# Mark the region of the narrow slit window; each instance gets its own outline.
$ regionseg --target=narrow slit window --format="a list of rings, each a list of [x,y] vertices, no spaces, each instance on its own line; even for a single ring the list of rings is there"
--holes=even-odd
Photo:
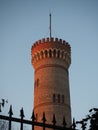
[[[60,94],[58,94],[58,103],[60,103]]]
[[[39,79],[37,79],[37,88],[39,85]]]

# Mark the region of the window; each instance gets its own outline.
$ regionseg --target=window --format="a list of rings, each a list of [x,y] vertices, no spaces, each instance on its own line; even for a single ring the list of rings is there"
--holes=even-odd
[[[52,52],[53,51],[49,50],[49,55],[50,59],[52,56]]]
[[[39,84],[39,79],[37,79],[37,84],[36,82],[38,88]]]
[[[58,50],[57,58],[61,57],[60,56],[60,51]]]
[[[47,58],[47,50],[45,50],[45,55]]]
[[[65,103],[65,99],[64,95],[57,94],[53,94],[53,103],[60,103],[64,104]]]
[[[53,56],[56,57],[56,50],[53,51]]]
[[[58,103],[60,103],[60,94],[58,94]]]
[[[53,101],[55,104],[55,94],[53,94]]]
[[[34,85],[34,87],[38,87],[39,85],[39,79],[36,79]]]

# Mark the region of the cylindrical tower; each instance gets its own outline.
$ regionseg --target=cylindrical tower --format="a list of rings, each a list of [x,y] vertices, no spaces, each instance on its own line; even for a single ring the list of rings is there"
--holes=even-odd
[[[69,82],[69,78],[68,69],[70,65],[71,61],[71,48],[69,44],[65,41],[61,39],[55,38],[48,38],[40,40],[33,44],[31,51],[32,59],[32,64],[34,68],[34,92],[34,111],[37,121],[42,121],[43,112],[45,112],[47,123],[51,123],[53,118],[53,115],[54,113],[57,121],[57,125],[61,125],[63,117],[65,117],[66,122],[69,127],[71,124],[71,112],[70,99]]]

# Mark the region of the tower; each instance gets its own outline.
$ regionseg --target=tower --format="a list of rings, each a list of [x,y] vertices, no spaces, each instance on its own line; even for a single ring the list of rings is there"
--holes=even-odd
[[[57,124],[60,125],[62,124],[62,120],[64,116],[66,121],[66,122],[69,127],[71,124],[71,111],[70,100],[69,81],[69,74],[68,70],[71,63],[71,48],[69,44],[64,40],[56,38],[50,38],[52,37],[40,40],[33,44],[32,49],[31,47],[32,64],[34,68],[34,111],[36,118],[39,122],[42,121],[43,112],[45,112],[47,123],[51,123],[51,122],[53,118],[53,114],[55,114],[57,120]]]

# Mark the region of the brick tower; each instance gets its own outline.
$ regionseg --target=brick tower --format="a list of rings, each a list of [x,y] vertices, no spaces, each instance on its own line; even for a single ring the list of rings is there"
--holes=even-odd
[[[48,38],[40,40],[33,44],[31,51],[32,60],[32,64],[34,68],[34,82],[35,80],[34,87],[34,112],[37,120],[41,122],[42,120],[43,112],[45,112],[47,123],[51,123],[53,118],[53,114],[55,114],[57,125],[61,125],[63,117],[65,117],[66,122],[69,127],[71,124],[71,111],[70,100],[69,81],[69,76],[68,69],[70,65],[71,61],[71,48],[69,44],[65,41],[61,39],[55,38]]]

